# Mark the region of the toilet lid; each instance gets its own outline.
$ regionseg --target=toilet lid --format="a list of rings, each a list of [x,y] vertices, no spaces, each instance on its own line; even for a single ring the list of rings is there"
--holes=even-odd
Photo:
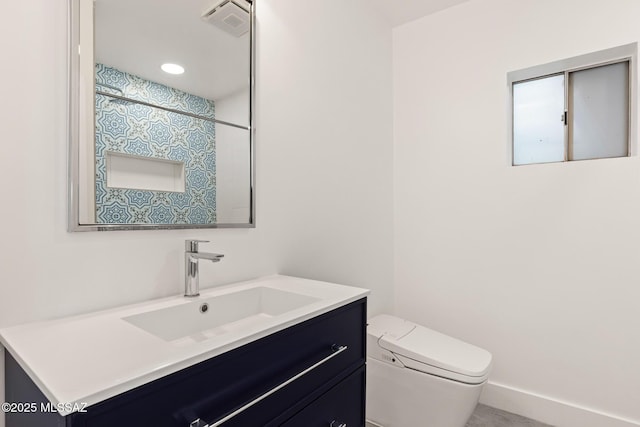
[[[410,368],[456,380],[476,384],[486,380],[491,367],[492,357],[488,351],[419,325],[411,324],[411,330],[403,334],[386,333],[379,338],[378,342],[381,347],[397,355],[404,365]]]

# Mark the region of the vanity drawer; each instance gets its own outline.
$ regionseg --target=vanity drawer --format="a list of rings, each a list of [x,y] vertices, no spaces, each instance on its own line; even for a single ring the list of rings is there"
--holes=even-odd
[[[210,424],[218,420],[271,391],[277,390],[225,423],[224,427],[241,426],[263,426],[281,414],[308,404],[310,399],[315,399],[333,378],[334,383],[365,364],[366,299],[362,299],[249,344],[90,407],[87,413],[70,414],[70,427],[137,427],[142,426],[167,427],[187,427],[198,418]],[[285,386],[278,387],[305,371],[305,373]],[[337,352],[337,346],[347,346]]]
[[[342,426],[357,427],[365,427],[365,406],[364,401],[361,397],[365,395],[365,368],[362,367],[355,372],[283,424],[280,427],[338,427]]]

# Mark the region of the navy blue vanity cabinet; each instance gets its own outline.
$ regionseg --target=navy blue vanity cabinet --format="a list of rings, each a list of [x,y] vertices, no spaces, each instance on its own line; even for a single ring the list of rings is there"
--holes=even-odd
[[[365,357],[366,297],[221,355],[195,365],[89,407],[86,413],[76,413],[45,424],[27,416],[7,419],[7,427],[143,427],[181,427],[219,425],[224,427],[329,426],[335,420],[334,427],[345,423],[350,427],[364,427],[364,412],[365,392],[364,385]],[[25,387],[24,383],[29,382],[32,396],[23,395],[19,398],[33,400],[39,392],[23,371],[21,375],[7,375],[6,388]],[[8,363],[6,368],[22,370],[14,363]]]
[[[363,397],[365,392],[365,367],[363,366],[346,378],[283,424],[282,427],[321,427],[364,426],[365,422],[365,409]]]

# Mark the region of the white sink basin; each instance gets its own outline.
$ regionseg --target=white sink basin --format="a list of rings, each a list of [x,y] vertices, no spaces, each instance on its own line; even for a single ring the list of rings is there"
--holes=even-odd
[[[133,325],[164,340],[178,344],[185,344],[204,341],[210,338],[252,327],[266,319],[272,318],[319,301],[318,298],[262,286],[226,294],[205,298],[199,298],[187,303],[122,318]]]

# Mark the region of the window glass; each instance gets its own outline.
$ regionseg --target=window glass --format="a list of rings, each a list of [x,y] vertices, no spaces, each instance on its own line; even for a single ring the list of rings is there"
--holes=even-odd
[[[513,86],[513,165],[519,165],[535,163],[560,162],[565,159],[565,127],[564,123],[565,99],[565,78],[563,74],[544,78],[516,83]]]
[[[570,160],[577,160],[628,156],[629,102],[628,96],[629,92],[629,62],[623,62],[570,73],[570,89],[569,94],[570,104]]]

